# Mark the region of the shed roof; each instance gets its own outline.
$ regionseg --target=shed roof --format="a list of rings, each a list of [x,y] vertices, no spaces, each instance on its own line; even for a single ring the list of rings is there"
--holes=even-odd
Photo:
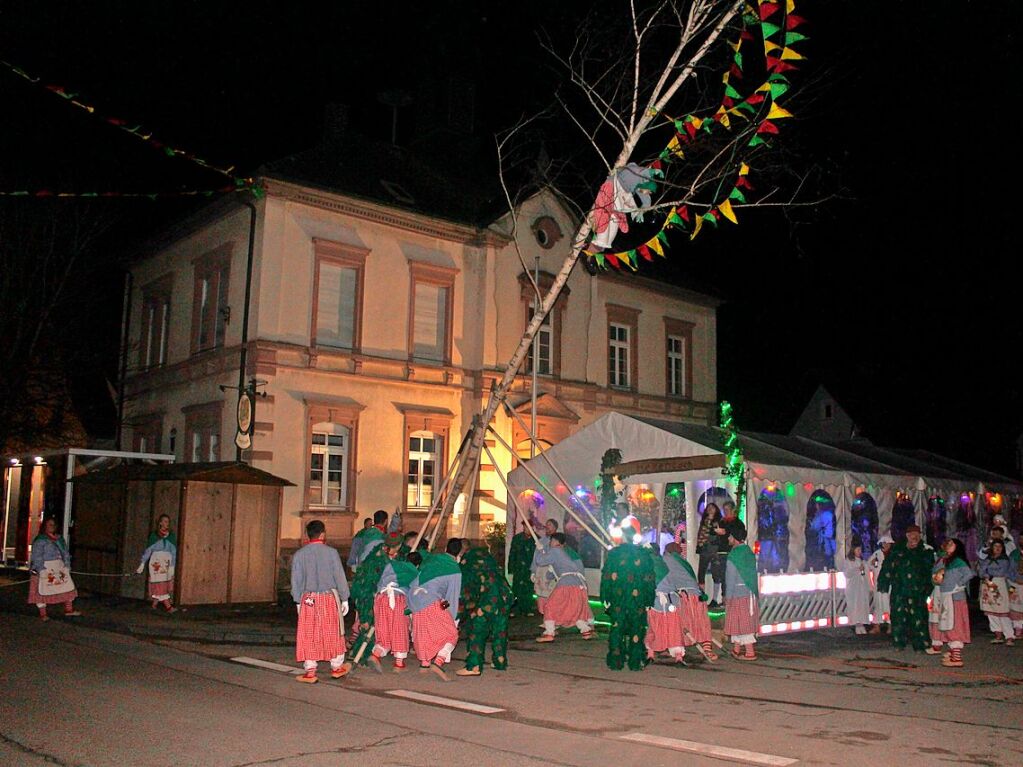
[[[248,485],[295,486],[292,482],[240,462],[210,462],[201,463],[139,464],[118,466],[110,469],[92,472],[75,477],[70,481],[87,484],[115,484],[131,481],[196,481]]]

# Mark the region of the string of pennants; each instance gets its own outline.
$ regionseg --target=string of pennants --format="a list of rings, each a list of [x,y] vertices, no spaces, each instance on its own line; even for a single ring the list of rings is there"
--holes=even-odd
[[[699,134],[722,128],[730,130],[734,119],[742,119],[757,125],[746,146],[750,149],[768,144],[768,137],[779,134],[777,121],[794,116],[777,102],[790,89],[790,81],[785,73],[799,68],[795,62],[805,59],[792,46],[808,38],[796,30],[806,19],[795,14],[795,0],[758,0],[756,7],[747,4],[743,13],[743,26],[737,39],[729,44],[734,51],[730,68],[722,75],[723,93],[720,103],[711,117],[702,117],[692,114],[670,120],[674,128],[674,135],[650,167],[655,175],[663,175],[663,164],[683,159],[685,146],[696,141]],[[745,204],[746,193],[754,189],[749,179],[750,166],[744,161],[739,161],[734,171],[733,182],[727,195],[720,196],[701,213],[694,204],[682,204],[669,211],[657,233],[640,245],[616,251],[585,248],[583,254],[593,259],[601,269],[626,267],[636,272],[640,258],[652,262],[654,254],[665,257],[669,231],[675,229],[688,233],[692,241],[706,224],[716,227],[722,218],[738,225],[733,203]],[[763,49],[766,76],[763,82],[744,98],[733,83],[743,78],[743,44],[754,42],[753,28],[759,28]]]
[[[217,194],[243,192],[251,192],[258,196],[263,192],[253,178],[245,178],[234,175],[234,168],[217,166],[187,150],[167,144],[156,138],[152,132],[139,124],[119,118],[104,115],[94,106],[80,99],[80,95],[59,85],[45,84],[42,79],[7,61],[0,59],[0,65],[32,84],[37,85],[102,121],[132,136],[168,157],[184,159],[200,167],[226,177],[231,182],[223,186],[210,189],[196,189],[154,192],[78,192],[46,190],[0,191],[0,196],[13,197],[98,198],[147,198],[152,199],[203,196],[209,197]]]

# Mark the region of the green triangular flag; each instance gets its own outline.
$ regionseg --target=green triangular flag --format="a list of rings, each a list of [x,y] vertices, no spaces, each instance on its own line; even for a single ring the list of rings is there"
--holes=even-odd
[[[735,108],[745,111],[747,111],[752,114],[757,111],[756,107],[747,101],[744,101],[738,104],[737,104]]]
[[[712,213],[708,212],[702,216],[703,220],[717,227],[718,222],[716,217]]]
[[[797,32],[787,32],[785,36],[785,45],[787,46],[793,43],[803,40],[807,39],[806,36]]]
[[[771,82],[769,86],[772,98],[776,100],[780,96],[786,92],[790,87],[787,83],[781,82]]]
[[[597,253],[595,256],[596,261],[601,268],[606,268],[606,262],[605,258],[601,253]]]
[[[728,199],[733,199],[745,204],[746,200],[741,190],[737,187],[732,189]]]
[[[743,61],[741,52],[736,51],[734,55],[734,62],[737,67],[741,70],[743,66]]]
[[[761,25],[763,37],[766,38],[770,37],[779,32],[781,28],[777,25],[766,22],[762,22]]]
[[[736,99],[741,99],[742,97],[740,93],[736,89],[730,85],[726,85],[725,90],[725,95],[731,98]]]
[[[673,209],[669,215],[667,219],[667,224],[671,226],[675,226],[684,228],[685,224],[684,220],[677,214],[676,210]]]
[[[763,138],[762,139],[759,135],[755,135],[750,141],[747,146],[750,147],[754,147],[762,144],[766,144]]]

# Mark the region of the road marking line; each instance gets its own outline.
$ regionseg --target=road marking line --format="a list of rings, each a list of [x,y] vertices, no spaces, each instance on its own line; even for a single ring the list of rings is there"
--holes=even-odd
[[[501,712],[505,709],[488,706],[406,690],[387,690],[386,694],[422,702],[484,714],[492,714]]]
[[[618,737],[623,740],[647,744],[679,751],[683,751],[768,767],[783,767],[797,763],[796,759],[725,747],[640,733],[629,733]]]
[[[295,675],[299,675],[305,672],[303,669],[298,669],[292,666],[285,665],[248,657],[240,656],[242,657],[235,657],[230,659],[231,661]]]

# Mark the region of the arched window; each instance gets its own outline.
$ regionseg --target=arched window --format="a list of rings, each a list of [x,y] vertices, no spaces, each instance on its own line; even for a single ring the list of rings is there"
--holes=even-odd
[[[788,529],[789,513],[782,489],[774,485],[767,485],[757,498],[757,536],[759,545],[758,568],[760,572],[786,572],[789,564],[789,533]]]
[[[858,537],[862,545],[862,556],[867,559],[878,547],[879,530],[878,532],[879,521],[876,502],[868,492],[859,492],[855,497],[851,508],[850,521],[850,534]]]
[[[896,501],[893,507],[890,533],[896,543],[905,541],[906,537],[906,529],[911,525],[915,523],[915,512],[913,504],[908,494],[901,492],[897,492]]]
[[[936,549],[940,548],[947,538],[947,516],[945,500],[939,496],[931,496],[928,500],[926,516],[926,542]]]
[[[698,517],[702,519],[706,506],[710,503],[715,503],[720,510],[725,501],[730,501],[734,503],[734,499],[728,491],[728,490],[722,487],[711,487],[702,494],[698,502],[697,511]]]
[[[805,528],[805,567],[817,571],[821,571],[835,568],[836,537],[836,521],[835,504],[831,496],[822,489],[817,489],[811,495],[807,505]]]
[[[429,431],[415,431],[409,435],[408,452],[407,492],[406,502],[409,509],[428,509],[434,501],[434,492],[438,475],[438,466],[442,440],[438,435]]]
[[[331,507],[346,506],[348,492],[347,481],[350,441],[350,430],[346,427],[326,421],[312,425],[311,436],[310,472],[308,488],[308,499],[310,506],[326,506]]]

